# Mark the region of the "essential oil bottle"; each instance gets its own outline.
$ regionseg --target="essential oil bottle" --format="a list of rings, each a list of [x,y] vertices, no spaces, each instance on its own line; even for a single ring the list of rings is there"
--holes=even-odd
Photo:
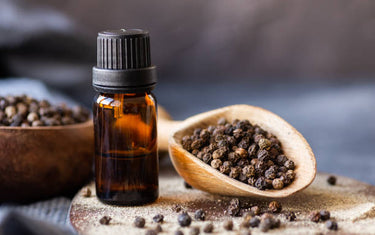
[[[97,66],[93,68],[93,87],[97,93],[94,99],[93,109],[95,141],[95,172],[96,194],[99,200],[107,204],[122,205],[140,205],[155,201],[158,197],[158,163],[157,140],[157,102],[151,91],[156,86],[156,67],[151,65],[149,33],[145,30],[135,29],[108,30],[99,33],[97,40]]]

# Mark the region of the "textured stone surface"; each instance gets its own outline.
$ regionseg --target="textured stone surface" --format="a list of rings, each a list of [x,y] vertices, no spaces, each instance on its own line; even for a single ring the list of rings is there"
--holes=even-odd
[[[93,183],[89,185],[94,194],[89,198],[85,198],[78,192],[72,203],[70,213],[70,221],[80,234],[121,234],[125,232],[133,234],[144,234],[146,230],[137,228],[132,225],[135,216],[143,216],[146,220],[146,229],[152,228],[156,225],[152,220],[153,216],[161,212],[165,217],[162,226],[164,232],[172,233],[179,228],[188,235],[189,228],[180,228],[177,223],[177,213],[172,209],[177,203],[192,216],[195,210],[202,208],[207,211],[205,222],[193,220],[192,225],[202,227],[209,222],[213,222],[215,233],[224,233],[223,221],[229,217],[223,213],[231,198],[212,195],[193,189],[186,189],[183,184],[183,180],[171,170],[167,170],[160,176],[160,197],[157,202],[149,205],[136,207],[118,207],[105,205],[97,200]],[[319,173],[313,184],[305,190],[288,198],[280,199],[283,209],[277,217],[283,222],[281,228],[271,231],[280,234],[315,234],[319,232],[328,232],[323,223],[314,223],[309,221],[308,216],[311,211],[325,209],[331,211],[331,216],[338,221],[340,234],[370,234],[375,231],[375,187],[344,177],[338,177],[337,186],[330,186],[326,181],[328,174]],[[255,199],[247,198],[240,201],[260,205],[264,211],[271,200]],[[294,211],[297,216],[296,222],[286,222],[285,212]],[[239,230],[239,225],[242,221],[242,217],[234,217],[234,231],[228,234],[236,234]],[[98,220],[105,215],[112,217],[111,225],[101,225]],[[261,233],[259,228],[251,229],[253,234]]]

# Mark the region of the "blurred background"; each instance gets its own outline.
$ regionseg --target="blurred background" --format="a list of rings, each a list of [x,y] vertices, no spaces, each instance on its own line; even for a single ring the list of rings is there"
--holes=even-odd
[[[21,77],[41,81],[49,87],[64,94],[89,107],[93,96],[91,85],[91,70],[96,62],[96,40],[97,32],[105,29],[134,28],[148,29],[151,36],[152,62],[158,66],[159,84],[155,91],[161,105],[165,107],[175,119],[184,119],[194,114],[227,105],[242,103],[262,106],[280,115],[298,129],[308,140],[316,154],[319,170],[346,175],[375,185],[375,159],[373,147],[375,134],[375,1],[309,0],[274,0],[230,1],[226,0],[204,1],[195,0],[187,1],[161,0],[157,1],[119,0],[106,1],[92,0],[0,0],[0,75],[2,79]]]

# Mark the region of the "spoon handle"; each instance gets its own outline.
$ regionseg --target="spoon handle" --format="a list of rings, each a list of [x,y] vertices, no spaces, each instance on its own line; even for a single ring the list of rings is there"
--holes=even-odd
[[[159,150],[164,151],[168,151],[168,142],[170,135],[175,128],[182,122],[180,121],[173,121],[168,113],[163,107],[159,106],[158,109],[158,144]]]

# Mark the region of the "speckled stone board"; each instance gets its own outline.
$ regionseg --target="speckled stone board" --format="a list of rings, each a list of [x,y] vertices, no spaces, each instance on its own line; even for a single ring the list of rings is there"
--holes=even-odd
[[[240,217],[233,217],[223,214],[231,198],[208,194],[198,190],[184,188],[183,179],[172,170],[162,171],[160,178],[160,197],[155,203],[144,206],[132,207],[124,207],[110,206],[100,203],[95,196],[95,188],[93,183],[87,186],[91,189],[92,193],[91,197],[84,197],[82,190],[75,197],[72,202],[69,215],[72,226],[81,234],[145,234],[148,229],[152,229],[157,225],[152,220],[153,216],[160,213],[165,216],[161,234],[172,234],[178,229],[189,235],[189,227],[181,228],[177,222],[178,213],[172,208],[178,204],[194,218],[194,211],[201,208],[207,211],[206,221],[197,221],[193,219],[191,226],[199,226],[203,235],[203,226],[211,221],[214,225],[214,234],[239,234],[240,224],[244,219]],[[371,234],[375,234],[375,187],[346,177],[337,176],[337,183],[334,187],[325,182],[329,174],[319,173],[311,186],[299,193],[284,199],[279,199],[283,207],[282,212],[275,216],[281,220],[281,225],[279,229],[269,230],[268,234]],[[337,221],[339,228],[337,232],[330,231],[325,226],[324,222],[316,223],[309,221],[308,217],[311,211],[324,209],[329,210],[332,218]],[[259,206],[265,211],[271,199],[247,198],[241,198],[240,201]],[[133,226],[134,216],[143,216],[146,220],[145,228],[141,229]],[[223,228],[223,221],[232,217],[234,224],[234,231],[226,232]],[[293,222],[287,222],[285,212],[292,211],[296,213],[297,219]],[[109,225],[102,225],[98,222],[104,215],[112,218]],[[252,234],[263,234],[258,227],[251,229]]]

